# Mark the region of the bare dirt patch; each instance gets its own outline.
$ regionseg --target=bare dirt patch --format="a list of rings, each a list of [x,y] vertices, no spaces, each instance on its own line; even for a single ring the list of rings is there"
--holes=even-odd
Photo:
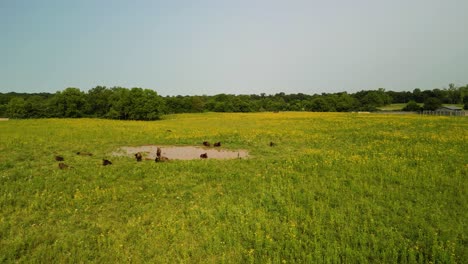
[[[141,153],[145,158],[150,159],[156,159],[156,153],[158,146],[162,151],[162,156],[166,157],[172,160],[187,160],[200,159],[200,155],[206,153],[209,159],[227,159],[244,158],[248,157],[248,151],[244,150],[229,150],[214,148],[210,148],[194,146],[164,146],[148,145],[144,146],[125,146],[120,148],[116,151],[111,154],[117,156],[127,156],[133,158],[136,153]]]
[[[0,121],[8,121],[10,119],[8,118],[0,118]]]

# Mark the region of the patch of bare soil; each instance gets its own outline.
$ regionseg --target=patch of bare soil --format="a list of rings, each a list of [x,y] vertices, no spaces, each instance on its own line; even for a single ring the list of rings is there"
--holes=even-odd
[[[208,159],[227,159],[244,158],[248,157],[248,152],[245,150],[228,150],[216,148],[210,148],[194,146],[165,146],[148,145],[144,146],[138,146],[134,147],[126,146],[122,147],[117,151],[113,152],[112,155],[117,156],[127,156],[133,158],[136,153],[140,153],[147,159],[156,159],[156,153],[158,146],[162,151],[161,155],[168,158],[171,160],[187,160],[200,159],[200,155],[206,153]]]

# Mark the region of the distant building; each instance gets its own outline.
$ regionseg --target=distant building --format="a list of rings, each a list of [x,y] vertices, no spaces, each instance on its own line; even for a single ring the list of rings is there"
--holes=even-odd
[[[440,107],[434,111],[423,111],[422,114],[427,115],[435,115],[454,116],[468,116],[468,111],[464,111],[462,108],[455,106],[442,106]]]
[[[440,108],[436,109],[436,111],[447,112],[451,112],[462,111],[463,109],[459,107],[455,106],[441,106]]]

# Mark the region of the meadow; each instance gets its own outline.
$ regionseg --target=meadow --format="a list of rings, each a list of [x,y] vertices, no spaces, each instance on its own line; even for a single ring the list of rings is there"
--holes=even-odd
[[[14,120],[0,122],[0,262],[79,263],[326,263],[462,263],[468,259],[468,119],[464,117],[335,113],[280,112],[239,114],[215,113],[170,115],[159,121],[125,121],[94,119],[48,119]],[[114,157],[110,154],[121,146],[159,145],[199,145],[204,141],[221,141],[224,149],[247,149],[251,155],[247,159],[174,161],[163,163],[148,161],[138,163],[129,157]],[[53,155],[62,155],[72,168],[64,171],[59,169]],[[93,152],[93,157],[75,155],[79,151]],[[102,166],[102,158],[112,160],[112,166]],[[268,146],[271,141],[277,144],[273,147]]]
[[[396,104],[391,104],[379,107],[376,108],[383,111],[402,111],[403,109],[407,104],[403,103],[394,103]],[[458,107],[461,109],[463,109],[464,105],[462,104],[443,104],[443,106],[451,106]],[[422,103],[418,103],[419,106],[422,107],[425,105]]]

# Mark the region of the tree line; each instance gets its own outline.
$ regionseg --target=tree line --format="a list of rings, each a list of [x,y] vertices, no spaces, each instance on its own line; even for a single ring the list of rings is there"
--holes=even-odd
[[[251,112],[274,111],[303,111],[326,112],[377,111],[379,107],[394,103],[405,103],[404,111],[434,110],[444,104],[464,104],[464,109],[468,109],[468,85],[457,87],[450,83],[448,88],[428,90],[415,89],[411,92],[407,91],[398,92],[382,89],[363,91],[350,94],[346,92],[317,94],[309,95],[301,93],[293,94],[278,93],[268,95],[264,93],[260,94],[243,95],[221,94],[210,96],[206,95],[196,96],[160,96],[156,91],[149,89],[98,86],[87,91],[82,91],[78,88],[70,88],[54,93],[0,93],[0,117],[19,118],[71,118],[90,117],[129,120],[158,120],[165,114],[207,112]]]

